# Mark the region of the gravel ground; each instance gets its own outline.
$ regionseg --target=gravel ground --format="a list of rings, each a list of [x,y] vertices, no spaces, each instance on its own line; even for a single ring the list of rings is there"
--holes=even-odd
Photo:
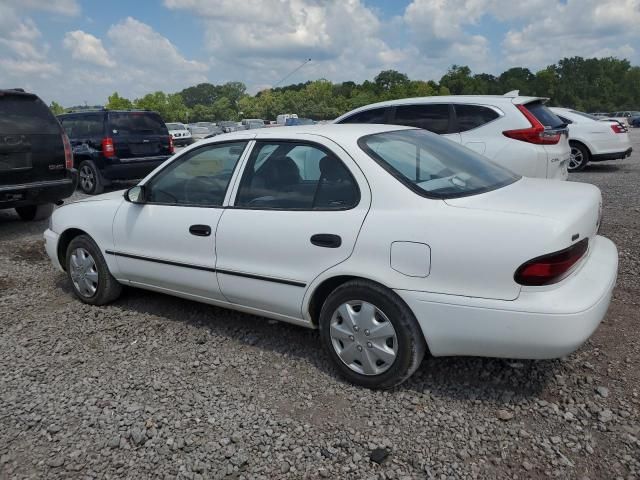
[[[393,391],[379,392],[356,388],[339,379],[320,348],[316,332],[260,318],[140,290],[128,289],[121,299],[109,307],[88,307],[73,298],[64,276],[54,271],[44,253],[41,235],[47,223],[22,224],[10,211],[0,212],[0,478],[344,478],[373,479],[454,478],[521,479],[525,478],[628,479],[640,477],[640,371],[638,335],[640,204],[640,154],[629,159],[592,165],[571,179],[598,184],[606,198],[602,233],[615,241],[620,251],[620,274],[612,305],[604,323],[586,345],[567,358],[553,361],[516,361],[470,358],[427,359],[410,381]],[[632,132],[636,151],[640,153],[640,129]]]

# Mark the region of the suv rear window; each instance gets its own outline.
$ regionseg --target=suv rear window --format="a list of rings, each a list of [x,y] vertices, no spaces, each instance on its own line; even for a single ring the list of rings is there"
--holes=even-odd
[[[48,107],[38,97],[30,95],[20,95],[4,94],[0,93],[0,134],[10,135],[35,134],[60,134],[60,127],[55,117]]]
[[[437,135],[418,129],[408,129],[374,134],[362,137],[358,141],[360,148],[391,174],[413,191],[425,197],[443,199],[473,195],[503,187],[520,179],[517,175],[474,152]]]
[[[536,117],[541,124],[545,127],[550,128],[556,128],[564,126],[564,122],[547,107],[541,102],[532,102],[524,105],[527,110]]]
[[[455,106],[458,128],[458,132],[464,132],[484,125],[492,121],[500,116],[496,111],[486,107],[478,105],[457,104]]]
[[[136,134],[141,135],[168,135],[168,131],[166,126],[161,118],[158,114],[149,112],[124,112],[120,113],[116,112],[112,112],[109,116],[112,133],[118,135]]]

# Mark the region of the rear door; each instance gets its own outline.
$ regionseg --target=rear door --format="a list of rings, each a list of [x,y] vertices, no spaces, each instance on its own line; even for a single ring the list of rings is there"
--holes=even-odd
[[[394,108],[392,114],[390,121],[385,123],[421,128],[439,134],[450,140],[460,143],[461,139],[460,134],[455,130],[453,105],[446,103],[423,103],[425,104],[403,105],[399,105]]]
[[[107,134],[113,141],[116,156],[122,161],[134,161],[170,155],[170,136],[166,126],[161,117],[156,112],[108,112],[108,127]]]
[[[64,147],[62,137],[62,130],[57,120],[48,107],[35,95],[23,93],[12,93],[0,92],[0,185],[12,185],[43,181],[59,180],[66,177]]]
[[[102,147],[102,140],[105,136],[104,113],[97,113],[85,113],[74,115],[66,115],[60,118],[61,124],[68,136],[74,153],[80,159],[100,151]]]
[[[547,155],[547,178],[552,179],[566,179],[568,176],[568,167],[570,156],[570,148],[568,140],[568,130],[560,118],[556,115],[541,101],[538,100],[524,104],[524,107],[551,133],[558,131],[562,134],[559,143],[548,145],[541,145]]]

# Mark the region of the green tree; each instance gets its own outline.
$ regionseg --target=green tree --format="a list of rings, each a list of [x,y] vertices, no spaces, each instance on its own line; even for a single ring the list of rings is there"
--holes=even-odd
[[[461,66],[453,64],[440,81],[440,87],[447,88],[450,94],[457,95],[474,93],[473,88],[473,79],[471,76],[471,69],[467,66]]]
[[[405,86],[409,83],[409,79],[407,75],[399,72],[395,70],[386,70],[380,72],[374,79],[376,86],[382,91],[389,91],[395,88]]]
[[[117,91],[108,97],[108,100],[105,106],[107,109],[116,110],[124,110],[133,108],[133,103],[128,99],[120,96]]]
[[[61,105],[54,101],[52,101],[49,107],[53,114],[55,115],[59,115],[65,113],[65,109]]]

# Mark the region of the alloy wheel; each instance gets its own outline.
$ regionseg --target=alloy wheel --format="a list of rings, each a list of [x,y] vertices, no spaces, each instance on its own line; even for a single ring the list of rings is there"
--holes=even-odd
[[[389,369],[393,364],[396,358],[398,349],[396,332],[391,322],[382,311],[372,304],[367,302],[354,300],[346,302],[339,306],[332,315],[329,332],[333,348],[342,362],[355,372],[365,375],[380,375]]]
[[[79,177],[80,175],[80,183],[82,190],[86,192],[90,192],[94,188],[96,179],[95,180],[95,175],[92,169],[89,166],[85,165],[80,168]]]
[[[97,292],[99,277],[95,261],[91,254],[84,248],[79,247],[73,250],[70,259],[70,274],[74,287],[79,294],[86,298],[90,298]]]
[[[584,159],[582,151],[576,147],[571,147],[569,166],[569,170],[574,170],[580,167]]]

